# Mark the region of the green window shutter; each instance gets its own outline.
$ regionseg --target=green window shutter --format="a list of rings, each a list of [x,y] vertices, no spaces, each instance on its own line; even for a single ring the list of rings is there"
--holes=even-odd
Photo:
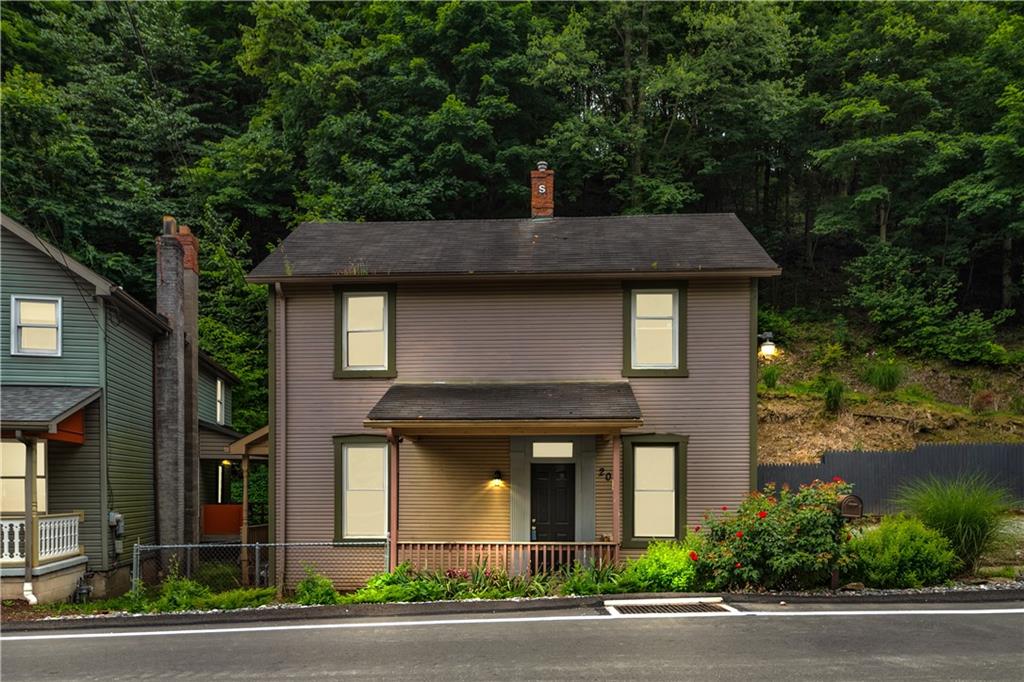
[[[334,344],[335,358],[334,379],[360,378],[393,378],[397,376],[396,357],[396,286],[392,284],[344,284],[334,288],[335,300]],[[382,292],[386,294],[386,347],[387,367],[383,369],[350,369],[345,366],[344,346],[345,324],[345,295],[358,292]]]
[[[646,548],[651,541],[671,538],[656,538],[637,536],[635,530],[635,446],[670,446],[674,448],[675,492],[675,503],[674,507],[675,519],[675,539],[684,539],[686,532],[686,454],[688,437],[674,434],[652,434],[650,435],[623,436],[623,537],[621,543],[622,548]]]
[[[688,377],[686,350],[687,310],[687,284],[685,280],[675,280],[673,281],[629,282],[623,283],[623,354],[622,377]],[[633,352],[633,309],[634,293],[646,290],[672,291],[676,293],[677,309],[677,366],[670,368],[634,368],[632,360]]]

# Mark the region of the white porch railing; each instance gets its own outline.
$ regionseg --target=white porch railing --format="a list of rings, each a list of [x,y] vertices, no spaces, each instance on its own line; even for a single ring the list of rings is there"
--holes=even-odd
[[[84,551],[79,542],[79,528],[84,515],[78,512],[61,514],[42,514],[34,516],[34,558],[33,565],[36,566],[83,554]],[[26,524],[24,518],[0,518],[0,564],[23,564],[25,560],[25,543]]]
[[[80,552],[79,537],[80,514],[62,514],[37,517],[36,521],[38,528],[38,558],[42,563],[76,555]]]
[[[10,519],[0,519],[0,561],[7,563],[20,563],[24,561],[24,545],[25,523],[24,518]]]

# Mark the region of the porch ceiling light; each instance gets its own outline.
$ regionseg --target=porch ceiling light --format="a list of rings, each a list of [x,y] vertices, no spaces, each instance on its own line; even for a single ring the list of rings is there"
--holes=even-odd
[[[499,488],[504,487],[504,483],[501,472],[500,470],[495,470],[489,484],[493,488]]]

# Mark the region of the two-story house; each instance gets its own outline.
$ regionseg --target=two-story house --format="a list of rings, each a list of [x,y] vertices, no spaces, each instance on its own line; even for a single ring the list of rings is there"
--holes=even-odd
[[[231,391],[238,379],[197,349],[198,245],[194,237],[168,221],[166,234],[158,238],[157,312],[153,312],[117,286],[7,216],[0,216],[0,468],[0,579],[4,599],[55,600],[69,596],[87,575],[95,596],[127,590],[133,543],[198,541],[200,461],[223,458],[223,447],[240,435],[231,430]]]
[[[777,275],[780,269],[733,214],[555,217],[553,171],[541,164],[531,173],[532,218],[522,219],[301,224],[248,278],[270,286],[272,531],[276,542],[337,541],[339,559],[322,565],[341,589],[356,588],[371,574],[404,561],[429,570],[485,563],[514,572],[545,570],[574,561],[610,561],[642,551],[652,539],[679,538],[708,510],[737,504],[754,485],[757,279]],[[304,556],[298,549],[278,554],[275,577],[287,588],[303,575]]]

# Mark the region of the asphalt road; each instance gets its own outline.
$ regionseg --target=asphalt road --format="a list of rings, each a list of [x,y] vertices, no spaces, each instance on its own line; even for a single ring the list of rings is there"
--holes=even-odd
[[[716,617],[613,618],[591,610],[497,616],[453,616],[441,618],[357,619],[207,627],[135,629],[4,634],[0,641],[3,680],[241,679],[442,679],[465,680],[510,679],[796,679],[819,680],[959,679],[1024,680],[1024,604],[873,607],[872,612],[854,611],[839,613],[827,607],[755,607],[759,613]]]

